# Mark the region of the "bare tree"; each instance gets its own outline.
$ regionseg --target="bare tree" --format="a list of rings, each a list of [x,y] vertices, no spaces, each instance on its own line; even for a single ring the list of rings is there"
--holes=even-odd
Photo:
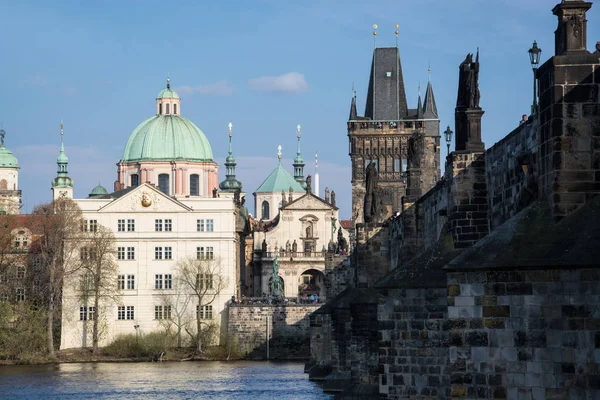
[[[71,273],[70,267],[78,264],[72,262],[73,258],[78,252],[80,241],[81,211],[76,203],[69,199],[61,199],[53,202],[36,206],[33,211],[36,230],[40,235],[32,245],[32,256],[37,257],[41,266],[40,270],[43,275],[41,292],[46,308],[47,319],[46,328],[47,350],[50,356],[54,356],[54,339],[55,319],[59,318],[63,283],[65,276]]]
[[[162,297],[162,304],[164,312],[164,319],[159,320],[159,324],[164,328],[167,333],[170,333],[174,330],[176,330],[177,338],[177,347],[182,348],[182,331],[188,331],[189,326],[193,321],[189,314],[188,307],[192,299],[190,294],[177,289],[174,293],[169,293],[173,290],[164,291]]]
[[[207,327],[213,325],[212,321],[213,315],[213,304],[221,293],[227,286],[228,282],[221,270],[221,263],[219,259],[207,258],[199,259],[188,257],[179,260],[176,265],[176,282],[179,289],[189,294],[197,304],[196,313],[196,349],[198,353],[202,353],[203,337],[203,327]]]
[[[117,301],[120,293],[117,282],[118,266],[116,260],[117,251],[115,245],[115,238],[111,230],[101,225],[86,226],[85,224],[79,250],[80,257],[79,262],[78,280],[75,280],[79,294],[79,298],[84,304],[84,322],[86,326],[88,320],[92,320],[92,342],[93,354],[99,354],[100,321],[105,317],[104,309],[108,303]]]

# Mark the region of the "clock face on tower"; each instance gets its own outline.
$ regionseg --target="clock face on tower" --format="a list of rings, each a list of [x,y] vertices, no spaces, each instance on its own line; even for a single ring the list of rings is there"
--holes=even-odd
[[[59,194],[60,198],[63,199],[67,198],[68,192],[66,191],[60,191]]]

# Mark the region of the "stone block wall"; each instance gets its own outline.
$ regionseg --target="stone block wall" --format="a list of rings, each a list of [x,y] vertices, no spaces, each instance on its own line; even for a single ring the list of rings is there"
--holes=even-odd
[[[451,393],[453,397],[468,398],[549,399],[573,399],[596,398],[600,395],[600,271],[596,269],[565,269],[558,270],[455,272],[448,274],[448,325],[450,329],[449,359],[451,368]]]
[[[490,229],[495,229],[514,215],[538,197],[539,155],[538,124],[537,119],[532,119],[522,124],[497,143],[486,152],[486,178],[488,194],[489,217]]]
[[[253,359],[266,359],[266,344],[268,331],[270,359],[290,360],[295,359],[306,359],[310,353],[310,321],[308,316],[321,306],[319,305],[285,306],[270,306],[266,305],[256,306],[239,305],[229,307],[228,334],[236,340],[240,351]]]
[[[448,305],[447,288],[420,288],[395,289],[386,292],[385,302],[379,305],[378,314],[380,328],[379,357],[379,383],[380,393],[387,395],[386,399],[427,398],[447,398],[450,394],[450,376],[448,362],[448,347],[451,327],[446,320]]]

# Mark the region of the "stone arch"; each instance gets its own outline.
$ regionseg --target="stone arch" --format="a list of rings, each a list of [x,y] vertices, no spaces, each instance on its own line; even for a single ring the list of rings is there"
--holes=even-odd
[[[309,268],[300,274],[298,281],[298,296],[301,301],[306,301],[312,295],[318,295],[319,302],[325,301],[325,276],[323,272],[313,268]]]

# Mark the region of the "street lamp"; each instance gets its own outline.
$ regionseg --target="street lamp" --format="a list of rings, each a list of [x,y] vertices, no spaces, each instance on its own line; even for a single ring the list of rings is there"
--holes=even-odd
[[[446,131],[444,133],[448,151],[448,155],[450,152],[450,147],[452,139],[453,132],[448,124]]]
[[[535,115],[537,111],[537,89],[536,72],[538,68],[539,62],[541,57],[542,49],[538,47],[537,43],[535,40],[532,47],[528,50],[530,61],[532,68],[534,76],[533,83],[533,102],[531,112],[532,115]]]

